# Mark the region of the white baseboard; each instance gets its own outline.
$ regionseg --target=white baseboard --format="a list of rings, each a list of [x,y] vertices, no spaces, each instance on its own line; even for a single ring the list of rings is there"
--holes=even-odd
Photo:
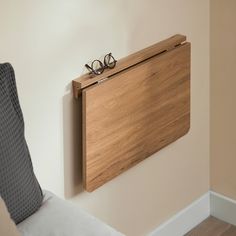
[[[209,192],[208,192],[201,197],[195,201],[190,205],[176,214],[167,221],[161,225],[155,230],[151,233],[150,232],[149,236],[182,236],[204,220],[210,215],[210,196]]]
[[[210,194],[210,209],[211,215],[216,217],[217,218],[234,225],[236,225],[236,201],[229,198],[225,196],[211,191]]]
[[[197,200],[187,207],[179,212],[168,220],[162,224],[148,236],[182,236],[192,229],[204,220],[210,215],[211,215],[219,219],[234,225],[236,225],[236,201],[225,196],[214,192],[210,191],[205,194]]]

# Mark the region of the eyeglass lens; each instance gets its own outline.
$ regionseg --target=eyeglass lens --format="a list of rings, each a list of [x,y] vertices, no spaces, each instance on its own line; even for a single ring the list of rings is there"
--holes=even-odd
[[[109,54],[107,54],[104,58],[104,62],[105,66],[107,66],[109,68],[114,68],[116,64],[116,61],[110,52]]]
[[[99,60],[94,60],[91,65],[92,69],[93,69],[94,73],[98,75],[103,73],[104,69],[103,63]]]

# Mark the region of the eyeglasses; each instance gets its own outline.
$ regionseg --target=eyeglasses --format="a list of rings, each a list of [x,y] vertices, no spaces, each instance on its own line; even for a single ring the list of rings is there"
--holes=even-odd
[[[112,69],[116,66],[116,62],[117,62],[113,56],[112,57],[112,53],[108,53],[110,54],[105,55],[103,62],[103,63],[99,60],[94,60],[91,64],[91,66],[90,66],[87,64],[85,64],[85,66],[91,74],[99,75],[103,73],[106,68]]]

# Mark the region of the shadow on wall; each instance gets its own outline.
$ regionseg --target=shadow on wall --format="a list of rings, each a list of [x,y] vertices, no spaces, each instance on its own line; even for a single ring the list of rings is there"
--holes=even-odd
[[[63,139],[64,151],[64,194],[66,198],[72,197],[83,191],[82,180],[82,115],[81,111],[82,105],[82,100],[80,96],[79,99],[74,99],[72,91],[70,93],[63,96],[63,135],[64,141]]]

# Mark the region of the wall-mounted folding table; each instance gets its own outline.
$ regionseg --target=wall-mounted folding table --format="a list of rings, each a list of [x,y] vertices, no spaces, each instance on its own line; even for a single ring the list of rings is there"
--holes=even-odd
[[[83,166],[84,186],[87,191],[92,191],[126,170],[143,160],[187,133],[190,127],[190,43],[186,42],[186,37],[181,35],[176,35],[172,37],[140,51],[118,61],[114,69],[107,70],[102,74],[92,78],[87,74],[73,81],[74,93],[75,97],[82,96],[83,156]]]

